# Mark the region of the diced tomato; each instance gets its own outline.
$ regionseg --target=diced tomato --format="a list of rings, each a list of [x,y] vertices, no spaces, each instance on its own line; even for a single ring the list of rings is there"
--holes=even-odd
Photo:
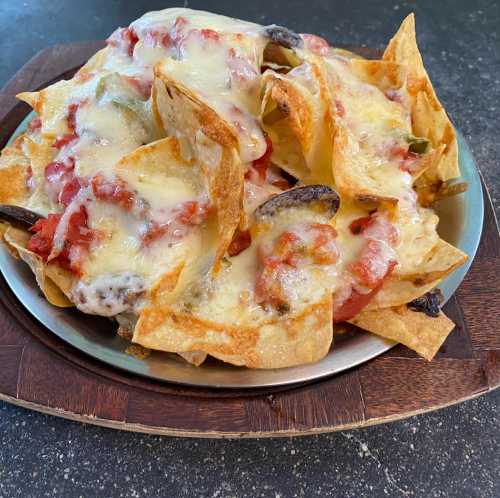
[[[349,265],[349,269],[357,278],[361,284],[369,288],[375,288],[382,280],[387,273],[389,266],[397,264],[388,252],[389,248],[382,242],[378,240],[369,239],[364,246],[358,259]]]
[[[287,273],[300,266],[305,261],[309,260],[316,264],[322,265],[333,264],[337,261],[339,253],[334,240],[337,234],[334,228],[329,225],[316,223],[311,224],[301,227],[300,234],[294,231],[285,231],[277,239],[270,251],[269,247],[257,246],[257,256],[261,266],[261,270],[257,276],[255,287],[256,301],[261,304],[268,304],[278,309],[287,304],[287,298],[281,282]]]
[[[327,41],[323,38],[312,34],[303,33],[300,35],[304,41],[306,48],[318,55],[325,56],[329,54],[330,47]]]
[[[252,165],[245,174],[245,178],[257,184],[261,184],[265,183],[268,169],[271,163],[271,158],[273,151],[273,146],[270,137],[266,135],[266,149],[263,155],[259,158],[253,161]]]
[[[82,179],[75,176],[72,180],[65,184],[59,196],[59,201],[65,208],[69,205],[79,192],[82,187],[86,186],[86,182]]]
[[[333,313],[333,322],[336,323],[349,320],[360,313],[370,302],[380,290],[384,282],[391,274],[395,266],[396,262],[391,262],[384,277],[375,288],[365,294],[359,292],[352,287],[350,296],[342,303],[338,306],[334,306]]]
[[[138,36],[133,28],[118,28],[106,41],[108,45],[118,48],[129,56],[132,57],[135,45],[139,40]]]
[[[42,122],[40,117],[36,117],[30,122],[28,126],[28,130],[31,132],[34,132],[40,129],[42,125]]]
[[[132,57],[134,48],[139,39],[133,28],[124,28],[123,33],[122,31],[122,36],[126,43],[127,50],[127,54],[131,57]]]
[[[177,213],[174,219],[184,225],[194,226],[199,225],[203,223],[207,220],[210,210],[210,206],[208,202],[202,203],[195,201],[187,201],[182,204]]]
[[[57,149],[61,149],[65,146],[77,139],[79,138],[77,134],[75,133],[69,133],[71,134],[66,134],[60,137],[57,137],[52,146],[53,147]]]
[[[279,261],[293,267],[298,265],[299,256],[304,255],[305,249],[305,245],[299,236],[295,232],[286,231],[280,235],[275,243],[272,255],[280,260]]]
[[[54,260],[61,266],[78,274],[81,272],[81,265],[88,252],[89,246],[96,236],[96,232],[88,228],[88,216],[85,207],[81,206],[79,210],[72,213],[69,220],[63,248]],[[27,245],[28,249],[39,255],[46,261],[51,253],[56,230],[62,216],[61,214],[49,214],[47,218],[39,220],[31,229],[35,233],[30,239]]]
[[[44,174],[46,181],[46,191],[50,198],[55,202],[59,202],[59,197],[66,183],[72,180],[74,176],[74,167],[75,165],[74,158],[68,157],[64,162],[58,161],[50,163],[45,167]]]
[[[251,245],[251,235],[249,230],[245,230],[243,231],[238,231],[236,235],[229,246],[228,251],[229,256],[233,257],[241,253]]]
[[[313,238],[313,242],[312,249],[310,254],[314,263],[322,265],[333,264],[338,260],[339,252],[335,240],[337,233],[335,229],[330,225],[326,224],[312,223],[308,230],[311,234]]]
[[[372,224],[373,224],[373,219],[371,216],[367,216],[355,220],[350,223],[349,228],[352,234],[357,235],[363,233],[366,228]]]
[[[148,44],[154,46],[161,46],[165,48],[169,48],[173,45],[173,41],[170,34],[160,30],[148,30],[144,35],[144,41]]]
[[[32,251],[42,257],[46,261],[52,249],[52,245],[55,232],[61,216],[60,214],[49,214],[47,218],[38,220],[30,230],[35,233],[28,242],[27,246],[28,250]]]
[[[335,99],[334,102],[335,107],[337,115],[340,117],[344,117],[345,115],[345,108],[343,104],[339,99]]]
[[[351,233],[355,235],[361,235],[369,240],[370,238],[384,241],[393,246],[398,241],[398,232],[395,226],[383,215],[375,212],[373,215],[353,220],[349,226]]]
[[[92,230],[88,227],[88,215],[84,206],[81,206],[79,210],[71,214],[68,226],[63,249],[56,259],[60,265],[80,275],[82,264],[88,254],[90,244],[97,236],[96,232]]]
[[[399,167],[400,170],[408,173],[413,174],[418,166],[418,160],[421,156],[420,154],[408,151],[400,164]]]
[[[97,173],[91,180],[91,184],[94,195],[99,200],[112,203],[117,205],[128,211],[132,209],[135,200],[135,196],[134,192],[130,191],[126,182],[120,178],[118,178],[111,180],[106,179],[102,173]]]
[[[281,281],[286,271],[288,271],[286,265],[282,264],[275,258],[269,258],[263,269],[257,276],[254,289],[255,299],[258,304],[269,305],[277,309],[282,309],[287,307],[287,297],[284,292]]]
[[[148,80],[144,80],[139,78],[123,75],[122,78],[130,84],[144,99],[148,99],[150,97],[152,86],[152,81]]]
[[[199,225],[206,221],[210,212],[210,203],[202,203],[195,201],[187,201],[172,210],[172,215],[171,219],[164,223],[159,223],[155,221],[150,222],[147,231],[142,237],[143,244],[147,246],[158,239],[168,234],[177,239],[184,237],[187,232],[187,227],[191,227]]]
[[[201,36],[206,40],[217,42],[220,40],[220,36],[218,32],[214,30],[206,28],[200,30]]]
[[[81,104],[80,102],[76,103],[73,103],[68,106],[68,108],[67,123],[70,130],[74,133],[76,130],[76,114]]]

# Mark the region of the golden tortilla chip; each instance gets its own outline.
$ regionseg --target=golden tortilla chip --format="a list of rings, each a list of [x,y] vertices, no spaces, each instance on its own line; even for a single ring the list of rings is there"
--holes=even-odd
[[[164,351],[181,352],[203,351],[221,360],[237,365],[244,365],[250,368],[280,368],[317,361],[327,354],[332,340],[332,296],[326,296],[323,301],[313,305],[302,314],[288,319],[276,320],[258,325],[235,325],[221,324],[197,318],[188,313],[175,312],[164,307],[148,308],[143,311],[134,334],[133,341],[150,348]]]
[[[435,288],[440,283],[442,279],[440,279],[421,285],[415,285],[412,281],[404,280],[400,280],[397,276],[393,276],[385,282],[380,290],[370,302],[364,310],[374,310],[382,308],[390,308],[403,305],[421,296]]]
[[[37,113],[41,119],[42,123],[41,130],[42,134],[52,137],[63,135],[70,132],[67,122],[68,105],[77,84],[74,80],[62,80],[38,92],[24,92],[16,95],[17,98],[29,104]]]
[[[261,118],[263,128],[269,135],[273,144],[272,161],[280,167],[305,183],[333,185],[333,180],[331,163],[333,136],[333,127],[326,78],[319,62],[306,62],[284,75],[268,71],[263,76],[261,85],[263,94]]]
[[[397,33],[390,41],[383,55],[383,60],[404,64],[408,66],[408,81],[407,86],[412,102],[412,122],[414,135],[428,138],[436,150],[445,145],[444,152],[440,160],[427,170],[423,176],[421,183],[434,183],[451,179],[460,176],[458,161],[458,149],[455,131],[443,107],[437,97],[429,77],[424,67],[423,61],[416,42],[415,23],[415,14],[410,14],[403,22]]]
[[[454,323],[442,313],[437,317],[430,317],[423,313],[410,310],[404,306],[362,312],[349,322],[365,330],[387,339],[402,343],[409,348],[415,351],[429,361],[433,358],[449,334],[455,327]]]
[[[200,366],[206,359],[208,355],[205,353],[201,351],[193,351],[191,352],[184,352],[178,353],[181,357],[189,363],[195,366]]]
[[[367,83],[378,87],[381,91],[385,92],[389,90],[403,90],[401,97],[405,98],[407,77],[407,67],[405,64],[393,61],[379,60],[354,59],[349,63],[354,74],[361,80]]]
[[[50,265],[50,270],[40,257],[34,253],[25,248],[30,237],[29,233],[10,226],[4,233],[4,239],[7,244],[15,249],[21,259],[29,265],[35,276],[38,285],[49,302],[55,306],[60,307],[72,307],[74,305],[65,294],[64,290],[68,291],[72,284],[70,274],[62,269],[56,267],[56,265]]]
[[[30,163],[23,150],[22,146],[24,139],[24,135],[21,135],[9,146],[3,149],[0,156],[0,204],[12,204],[19,205],[24,201],[28,194],[27,183],[27,174]]]
[[[441,239],[437,243],[432,250],[427,253],[419,265],[410,272],[398,275],[400,279],[404,280],[411,281],[416,285],[424,285],[433,282],[440,281],[458,267],[465,263],[468,256],[459,249]]]
[[[333,148],[333,168],[336,187],[343,198],[353,199],[369,207],[382,207],[393,213],[398,203],[398,198],[384,194],[383,178],[386,174],[372,158],[359,152],[359,146],[355,138],[343,126],[338,126],[336,132]],[[369,174],[372,169],[374,174]]]
[[[244,182],[242,165],[238,153],[238,140],[232,128],[212,109],[198,98],[190,89],[168,77],[161,65],[155,67],[155,102],[156,112],[168,134],[176,136],[182,135],[186,141],[181,141],[181,151],[184,156],[192,154],[202,167],[208,180],[210,197],[217,211],[219,241],[213,269],[219,271],[220,262],[232,240],[233,235],[240,222],[243,208]]]

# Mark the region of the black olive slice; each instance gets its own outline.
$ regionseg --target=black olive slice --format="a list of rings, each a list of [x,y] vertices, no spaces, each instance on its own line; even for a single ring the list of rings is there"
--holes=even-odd
[[[308,185],[300,187],[293,188],[271,198],[258,207],[255,212],[255,216],[257,219],[274,215],[284,209],[306,205],[316,204],[320,204],[330,217],[336,213],[340,204],[340,199],[338,193],[331,188],[325,185]]]
[[[0,219],[18,227],[28,230],[33,226],[36,222],[44,217],[32,211],[18,206],[8,205],[0,205]]]
[[[275,43],[283,47],[288,49],[295,48],[303,48],[304,44],[303,40],[300,35],[292,31],[287,28],[273,24],[268,26],[264,27],[264,31],[265,35],[271,39]]]
[[[439,316],[440,312],[440,305],[443,300],[443,295],[439,289],[435,289],[431,291],[408,303],[407,306],[410,310],[418,312],[422,312],[431,317],[435,317]]]

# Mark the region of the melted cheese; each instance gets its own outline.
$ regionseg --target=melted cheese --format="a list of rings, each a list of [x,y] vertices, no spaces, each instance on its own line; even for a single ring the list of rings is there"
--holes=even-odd
[[[36,107],[42,117],[41,135],[49,142],[70,132],[75,131],[79,138],[57,151],[33,136],[28,155],[35,167],[33,179],[36,188],[26,206],[45,214],[63,209],[48,199],[42,170],[49,161],[75,160],[75,175],[88,179],[101,172],[111,181],[118,175],[147,206],[148,214],[127,211],[109,202],[96,201],[89,187],[81,192],[68,208],[56,233],[53,256],[63,247],[68,218],[83,204],[87,210],[90,228],[101,234],[94,243],[82,270],[82,277],[73,290],[75,300],[83,311],[109,316],[128,311],[137,312],[148,298],[147,293],[166,274],[183,265],[182,284],[172,296],[179,297],[175,307],[215,322],[238,324],[257,324],[275,317],[276,312],[257,305],[255,297],[255,280],[260,268],[256,250],[259,245],[270,244],[288,228],[300,231],[300,225],[309,222],[327,223],[323,216],[306,208],[289,210],[256,235],[251,246],[236,257],[230,258],[216,280],[209,279],[210,253],[213,242],[207,234],[213,227],[192,227],[180,238],[165,236],[146,246],[142,238],[150,222],[166,223],[172,217],[176,206],[187,201],[203,202],[208,198],[203,180],[192,180],[193,172],[176,175],[153,169],[142,172],[115,168],[122,158],[138,148],[159,138],[150,103],[140,91],[153,83],[154,69],[160,67],[172,79],[184,85],[222,117],[233,129],[239,141],[239,153],[244,164],[264,155],[266,145],[259,121],[262,52],[268,41],[259,25],[189,9],[168,9],[147,14],[130,25],[138,40],[128,53],[121,45],[108,47],[94,57],[79,77],[53,85],[39,94]],[[363,174],[366,185],[381,195],[398,198],[398,211],[395,224],[400,236],[395,249],[398,262],[397,272],[411,271],[437,242],[437,218],[432,211],[418,206],[411,185],[412,178],[387,157],[386,150],[411,132],[410,113],[406,107],[390,100],[376,87],[360,80],[351,69],[349,59],[333,55],[323,59],[332,75],[333,98],[341,102],[347,113],[339,118],[348,131],[352,169]],[[332,223],[337,231],[338,262],[327,265],[311,264],[288,271],[282,283],[293,315],[322,299],[325,293],[334,292],[341,301],[351,289],[348,267],[359,255],[365,241],[350,232],[349,223],[369,213],[353,204],[344,203]],[[326,136],[324,101],[319,102],[320,86],[309,61],[282,76],[275,72],[275,77],[290,80],[300,90],[310,94],[314,130]],[[278,189],[268,185],[257,186],[247,182],[245,186],[247,215]],[[220,162],[221,146],[203,147],[206,139],[200,129],[194,132],[195,152],[209,166]],[[329,183],[329,156],[324,161],[318,169],[327,174],[310,177]],[[71,131],[68,125],[68,107],[79,103],[75,117],[76,129]],[[180,140],[180,148],[185,158],[186,130],[173,130]],[[290,147],[290,163],[305,162],[301,153]],[[158,102],[161,114],[163,94],[159,91]],[[131,291],[124,298],[123,287]],[[290,170],[303,172],[303,166]]]

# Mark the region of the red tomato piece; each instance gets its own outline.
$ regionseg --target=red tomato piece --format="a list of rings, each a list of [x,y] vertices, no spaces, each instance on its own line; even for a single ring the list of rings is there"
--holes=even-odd
[[[68,106],[67,123],[70,130],[74,133],[76,130],[76,114],[81,104],[80,102],[78,103],[73,103]]]
[[[131,57],[132,57],[134,48],[139,39],[133,28],[125,28],[122,32],[122,37],[125,41],[127,54]]]
[[[132,57],[135,45],[139,40],[138,36],[133,28],[118,28],[106,41],[108,45],[115,47],[122,51],[129,56]]]
[[[196,201],[187,201],[182,204],[175,218],[179,222],[186,225],[193,226],[199,225],[203,223],[207,220],[209,214],[210,208],[209,203],[200,203]]]
[[[387,252],[388,248],[380,240],[369,239],[363,248],[360,255],[359,259],[349,265],[349,269],[357,278],[361,284],[369,288],[374,288],[382,281],[387,272],[390,265],[396,263]]]
[[[182,238],[187,232],[187,227],[191,227],[199,225],[205,222],[210,212],[210,207],[209,203],[200,203],[196,201],[186,201],[172,211],[172,219],[164,223],[160,223],[153,221],[150,223],[146,232],[142,237],[143,244],[147,246],[158,239],[168,234],[177,239]]]
[[[60,214],[49,214],[47,218],[38,220],[30,230],[34,233],[28,242],[27,246],[28,250],[32,251],[42,257],[46,261],[52,249],[52,245],[55,232],[61,216]]]
[[[337,99],[336,98],[334,102],[335,106],[336,112],[339,117],[344,117],[345,115],[345,108],[343,104],[340,100]]]
[[[57,161],[50,163],[45,167],[44,174],[47,183],[46,188],[47,193],[54,202],[59,202],[59,197],[66,183],[72,180],[74,176],[74,169],[75,163],[73,157],[68,157],[65,162]]]
[[[69,205],[79,192],[83,186],[87,186],[83,179],[75,177],[65,184],[59,196],[59,201],[65,208]]]
[[[126,182],[120,178],[118,178],[111,180],[106,179],[102,173],[98,173],[92,178],[91,183],[92,189],[96,198],[99,200],[112,203],[117,205],[128,211],[132,209],[135,200],[135,196],[134,192],[130,191]]]
[[[266,149],[263,155],[259,158],[253,161],[251,166],[245,174],[245,178],[253,183],[258,185],[262,185],[266,181],[267,171],[271,163],[271,158],[273,151],[273,146],[270,137],[266,135]]]
[[[229,246],[228,251],[229,256],[233,257],[241,253],[251,245],[251,235],[249,230],[245,230],[243,231],[238,231],[236,235]]]
[[[373,218],[371,216],[367,216],[355,220],[350,223],[349,228],[352,234],[357,235],[358,235],[364,232],[366,228],[370,226],[373,222]]]
[[[57,137],[53,144],[52,143],[52,147],[60,150],[61,149],[65,146],[79,138],[77,134],[75,133],[69,133],[71,134],[66,134],[60,137]]]
[[[344,302],[333,308],[333,322],[336,323],[349,320],[358,314],[364,309],[380,290],[384,282],[391,274],[397,262],[391,261],[388,266],[385,274],[376,287],[369,292],[365,294],[359,292],[355,289],[351,287],[351,294]]]
[[[88,254],[90,244],[96,237],[96,232],[88,227],[88,215],[85,207],[81,205],[80,209],[72,214],[69,221],[63,249],[59,255],[55,259],[60,265],[72,271],[77,274],[81,274],[81,266]]]
[[[330,225],[326,224],[312,223],[308,229],[313,237],[313,244],[310,253],[314,263],[319,264],[333,264],[338,260],[339,252],[335,240],[337,233],[335,229]]]
[[[217,42],[220,40],[220,36],[218,32],[214,30],[206,28],[200,30],[201,36],[206,40]]]
[[[144,42],[152,46],[162,46],[165,48],[169,48],[172,46],[173,42],[170,34],[160,30],[147,30],[144,35]]]

